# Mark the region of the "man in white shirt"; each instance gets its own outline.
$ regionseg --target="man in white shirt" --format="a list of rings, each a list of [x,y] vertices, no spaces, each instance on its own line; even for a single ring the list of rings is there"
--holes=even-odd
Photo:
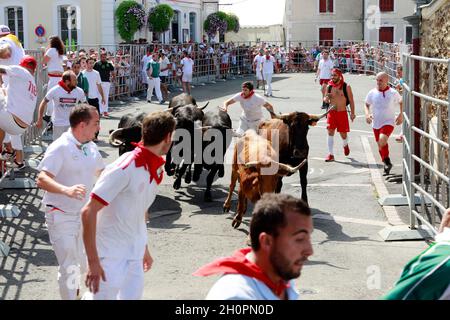
[[[275,194],[265,193],[255,206],[250,225],[250,231],[251,247],[237,251],[233,256],[219,259],[199,269],[194,275],[199,276],[221,275],[222,276],[213,286],[205,299],[210,300],[298,300],[299,296],[295,289],[294,279],[300,276],[303,267],[313,253],[313,249],[311,241],[311,236],[313,229],[311,210],[305,202],[292,196],[284,194]]]
[[[77,77],[73,71],[67,71],[63,73],[62,80],[57,86],[49,90],[39,107],[38,119],[36,125],[38,128],[42,128],[43,121],[42,117],[49,102],[53,102],[54,107],[52,116],[53,122],[53,141],[55,141],[65,132],[70,128],[70,116],[71,110],[79,104],[86,102],[86,97],[83,90],[77,86]]]
[[[8,76],[10,80],[8,86],[5,91],[6,95],[1,94],[0,101],[0,146],[2,146],[5,137],[5,133],[12,135],[22,135],[32,123],[37,101],[37,89],[34,76],[37,65],[36,59],[31,56],[25,56],[20,62],[19,66],[12,65],[10,66],[0,66],[0,74]]]
[[[266,80],[267,87],[267,91],[266,96],[268,96],[272,97],[272,77],[274,72],[274,68],[275,68],[277,73],[278,73],[278,66],[277,66],[275,58],[271,55],[269,50],[266,50],[265,55],[261,62],[261,66],[264,77],[265,82]]]
[[[328,83],[330,82],[331,78],[331,72],[334,67],[334,63],[329,56],[329,52],[325,50],[325,51],[322,52],[322,58],[319,63],[315,80],[316,82],[318,78],[320,79],[320,83],[322,94],[322,102],[325,97]],[[324,109],[327,107],[325,103],[324,101],[321,108]]]
[[[262,107],[266,108],[269,112],[273,113],[274,111],[273,106],[265,100],[265,99],[254,92],[253,82],[244,82],[242,86],[242,92],[237,94],[230,99],[225,102],[221,109],[221,110],[228,113],[228,107],[236,102],[240,102],[243,111],[241,115],[240,120],[239,129],[235,132],[239,135],[243,136],[247,130],[251,129],[252,130],[257,131],[258,127],[260,123],[263,119]]]
[[[19,65],[21,59],[25,56],[25,52],[18,38],[10,33],[10,28],[4,25],[0,25],[0,65],[10,66],[11,65]],[[7,79],[3,79],[4,84],[5,82],[5,88],[7,85]]]
[[[163,166],[165,162],[162,156],[168,153],[172,143],[172,135],[176,125],[175,119],[169,112],[155,112],[145,117],[143,121],[143,140],[134,151],[124,154],[116,161],[107,167],[92,192],[90,202],[82,209],[83,237],[89,266],[89,270],[86,278],[86,285],[92,293],[84,297],[99,300],[137,300],[142,298],[144,286],[144,272],[150,271],[153,261],[147,246],[147,213],[157,194],[157,190],[163,179]]]
[[[257,56],[256,55],[253,61],[253,69],[255,73],[256,71],[256,75],[257,83],[256,88],[257,90],[262,82],[263,87],[265,85],[264,83],[263,76],[261,68],[261,64],[262,60],[264,57],[264,50],[260,48],[259,53]]]
[[[91,58],[87,58],[87,67],[83,74],[87,80],[89,85],[88,100],[89,105],[96,107],[100,115],[101,115],[100,105],[99,100],[100,96],[102,100],[101,102],[104,106],[106,102],[102,86],[101,78],[99,72],[93,69],[95,63],[95,59]],[[95,137],[94,142],[98,142],[98,132]]]
[[[371,90],[368,94],[365,101],[365,108],[366,122],[372,125],[374,132],[376,141],[378,145],[381,158],[384,164],[384,171],[385,175],[389,175],[393,166],[389,156],[389,149],[388,140],[394,130],[394,125],[401,125],[403,121],[403,108],[402,99],[398,91],[389,86],[389,77],[386,73],[382,72],[376,76],[377,88]],[[400,113],[397,117],[395,114],[398,109]]]
[[[87,201],[87,197],[94,186],[95,179],[104,168],[103,160],[96,145],[91,142],[99,128],[99,114],[94,107],[84,104],[75,107],[71,110],[70,119],[71,129],[49,146],[39,167],[40,172],[37,181],[38,187],[46,191],[42,201],[45,206],[45,217],[51,242],[59,265],[58,276],[58,281],[61,298],[65,300],[75,300],[79,294],[81,273],[86,272],[86,256],[83,251],[80,210]]]
[[[162,49],[160,52],[160,57],[159,61],[160,65],[160,71],[161,89],[163,96],[163,101],[165,101],[169,100],[168,83],[169,83],[168,79],[169,75],[169,71],[171,68],[170,62],[165,53]]]
[[[191,85],[193,77],[194,65],[195,64],[193,60],[190,56],[188,52],[184,51],[183,52],[183,58],[181,61],[182,72],[183,72],[182,78],[183,88],[183,92],[189,95],[191,95]]]
[[[152,57],[152,53],[150,49],[151,48],[147,48],[146,53],[141,60],[142,68],[142,83],[146,86],[148,85],[147,68],[148,64],[150,61]]]

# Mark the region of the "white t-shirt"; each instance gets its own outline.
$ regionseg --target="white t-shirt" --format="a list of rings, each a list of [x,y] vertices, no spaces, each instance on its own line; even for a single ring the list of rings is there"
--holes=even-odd
[[[83,146],[82,151],[76,146],[82,144],[75,139],[70,129],[51,144],[48,148],[43,159],[38,168],[41,171],[45,171],[55,176],[55,181],[65,186],[69,187],[80,184],[85,185],[87,190],[85,199],[81,200],[73,199],[61,194],[45,192],[42,202],[46,205],[51,205],[65,212],[74,213],[78,213],[88,201],[90,192],[94,185],[97,172],[104,169],[104,164],[101,156],[95,143],[90,142]]]
[[[268,60],[265,55],[263,59],[262,58],[263,73],[266,74],[273,74],[274,70],[274,67],[276,62],[274,57],[272,56],[270,56]]]
[[[46,51],[45,56],[51,57],[47,64],[47,69],[49,73],[56,72],[64,72],[63,64],[64,60],[64,56],[63,55],[59,55],[58,51],[54,48],[50,48]]]
[[[7,44],[11,47],[11,49],[12,53],[10,58],[8,59],[0,59],[0,65],[19,65],[20,61],[24,57],[25,53],[24,49],[20,46],[8,36],[5,36],[0,38],[0,47]]]
[[[53,124],[56,126],[70,126],[70,121],[69,121],[71,109],[77,105],[77,104],[86,102],[86,97],[83,90],[81,88],[77,87],[69,93],[63,88],[59,84],[57,86],[49,90],[45,98],[49,101],[53,101],[54,105],[52,117]]]
[[[262,59],[263,61],[264,56],[256,55],[258,56],[255,56],[254,60],[254,64],[256,61],[256,71],[259,72],[261,65]]]
[[[365,103],[370,105],[372,109],[373,115],[373,121],[372,125],[374,129],[379,129],[387,125],[395,126],[396,111],[399,111],[399,105],[401,101],[401,96],[395,89],[391,88],[383,94],[385,94],[385,98],[382,93],[377,89],[372,89],[368,94],[366,98]]]
[[[20,66],[13,65],[9,66],[4,66],[6,73],[10,80],[7,88],[6,105],[6,109],[11,113],[29,125],[32,123],[37,101],[37,89],[34,76],[32,76],[28,70]]]
[[[279,299],[268,286],[259,280],[246,276],[238,274],[229,274],[221,277],[213,286],[210,290],[205,300],[279,300]],[[290,281],[290,288],[286,289],[288,300],[298,300],[299,296],[295,289],[295,284],[293,280]]]
[[[228,64],[229,62],[229,53],[224,53],[221,58],[221,63],[224,64]]]
[[[241,116],[242,117],[249,121],[257,121],[263,119],[262,106],[267,102],[264,98],[257,94],[254,94],[251,98],[247,99],[242,97],[241,93],[237,93],[232,99],[237,102],[240,102],[243,112]]]
[[[137,168],[134,160],[124,169],[123,164],[129,162],[130,158],[134,156],[132,151],[123,155],[117,160],[105,169],[92,192],[92,196],[96,199],[107,205],[99,212],[97,220],[97,246],[99,257],[118,258],[132,260],[142,260],[147,242],[147,230],[145,220],[145,214],[148,210],[156,198],[158,186],[154,179],[150,183],[150,173],[143,167]],[[163,168],[160,168],[162,174]]]
[[[93,69],[90,73],[87,70],[83,71],[83,74],[86,78],[88,80],[89,88],[88,98],[90,99],[94,99],[101,98],[101,96],[97,85],[102,83],[100,75],[98,71],[94,70]]]
[[[320,60],[318,68],[320,69],[320,73],[319,78],[322,79],[331,79],[331,72],[334,67],[334,63],[332,59],[328,58],[327,60],[322,59]]]
[[[146,56],[148,55],[144,55],[141,61],[143,63],[143,67],[142,71],[146,73],[147,70],[146,69],[148,64],[152,58],[152,55]]]
[[[183,73],[188,75],[193,74],[193,70],[194,62],[191,58],[189,58],[186,57],[181,60],[181,63],[183,67]]]
[[[162,58],[164,59],[160,59],[160,66],[161,70],[168,67],[170,63],[169,59],[166,57]],[[164,71],[160,72],[160,76],[168,76],[170,67],[169,69],[168,69]]]

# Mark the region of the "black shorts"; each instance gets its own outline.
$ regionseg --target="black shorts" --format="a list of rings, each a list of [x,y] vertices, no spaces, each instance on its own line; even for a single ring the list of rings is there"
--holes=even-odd
[[[160,76],[161,83],[164,84],[168,83],[168,76]]]

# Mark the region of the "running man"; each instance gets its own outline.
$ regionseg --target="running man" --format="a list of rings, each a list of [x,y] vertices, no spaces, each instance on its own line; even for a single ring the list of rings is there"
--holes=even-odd
[[[89,289],[94,300],[137,300],[142,298],[144,286],[144,272],[150,271],[153,261],[147,246],[147,213],[157,194],[157,190],[163,179],[163,167],[165,160],[161,157],[168,152],[172,144],[172,137],[176,124],[175,118],[167,112],[155,112],[144,117],[142,128],[143,140],[133,152],[126,153],[108,167],[100,178],[91,194],[91,198],[87,205],[82,209],[83,237],[89,266],[89,270],[86,278],[86,285]]]
[[[260,48],[259,53],[257,56],[256,55],[253,61],[253,70],[256,74],[257,83],[256,88],[258,90],[261,83],[263,87],[265,85],[264,82],[261,66],[261,63],[264,57],[264,50]]]
[[[269,50],[266,50],[265,55],[261,62],[261,67],[267,86],[267,91],[266,96],[272,97],[272,79],[274,71],[275,68],[277,74],[279,71],[275,58],[271,55]]]
[[[269,112],[274,113],[273,106],[262,97],[254,92],[253,82],[248,81],[243,83],[242,88],[242,92],[237,94],[229,100],[225,101],[223,105],[220,109],[225,112],[229,112],[228,111],[229,106],[237,102],[240,102],[243,111],[241,115],[240,120],[239,128],[236,133],[243,136],[247,130],[251,129],[257,132],[259,125],[264,119],[262,111],[262,107],[266,108]]]
[[[87,197],[95,184],[95,179],[104,168],[103,160],[96,145],[91,142],[99,128],[99,114],[95,107],[84,104],[72,108],[70,115],[70,123],[71,129],[50,145],[39,167],[40,172],[37,181],[38,187],[46,191],[42,201],[45,206],[45,217],[51,242],[59,265],[58,276],[59,289],[62,300],[74,300],[79,296],[79,277],[76,284],[72,281],[73,275],[80,275],[86,271],[86,257],[83,248],[81,229],[81,218],[80,211],[87,201]]]
[[[337,130],[340,134],[343,141],[344,155],[349,156],[350,152],[348,137],[350,130],[347,111],[347,106],[350,105],[350,118],[352,122],[356,119],[355,110],[355,105],[351,87],[344,81],[344,77],[340,69],[333,69],[331,75],[331,79],[328,84],[327,93],[324,99],[324,103],[328,106],[331,105],[336,107],[336,109],[329,112],[327,118],[328,142],[328,150],[329,152],[325,160],[327,162],[331,162],[335,160],[334,155],[334,137]]]
[[[327,86],[331,79],[331,72],[334,67],[334,65],[333,61],[329,57],[329,52],[327,51],[323,51],[322,54],[322,58],[319,63],[316,75],[315,82],[319,78],[322,94],[322,99],[324,99],[326,94]],[[323,102],[322,107],[322,109],[326,109],[327,107],[325,102]]]
[[[381,158],[384,164],[384,174],[389,175],[393,166],[389,154],[389,149],[388,140],[394,130],[394,125],[401,125],[403,121],[403,106],[402,99],[398,91],[389,86],[389,77],[387,73],[381,72],[376,76],[377,88],[371,90],[368,94],[365,101],[365,108],[366,122],[372,125],[374,132],[376,141],[378,145]],[[396,118],[395,114],[398,107],[400,113]]]

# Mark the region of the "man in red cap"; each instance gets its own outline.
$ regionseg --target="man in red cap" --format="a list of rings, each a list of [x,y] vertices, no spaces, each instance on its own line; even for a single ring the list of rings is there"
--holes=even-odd
[[[340,69],[334,68],[331,73],[331,79],[328,83],[327,92],[324,99],[325,104],[334,106],[337,108],[329,112],[327,119],[328,139],[328,150],[329,152],[325,160],[326,162],[330,162],[334,161],[334,137],[336,130],[339,132],[343,141],[344,153],[347,157],[350,153],[350,149],[348,143],[348,133],[350,129],[347,112],[347,106],[350,105],[350,118],[353,122],[356,117],[355,114],[355,107],[353,95],[351,88],[344,80],[343,74]]]
[[[10,80],[8,86],[0,96],[0,146],[2,145],[6,133],[13,135],[18,135],[23,134],[33,121],[33,116],[35,111],[38,93],[35,82],[34,74],[37,66],[37,62],[33,56],[25,56],[20,62],[19,66],[0,66],[0,74],[8,76]]]
[[[292,196],[284,194],[274,194],[266,193],[256,205],[252,217],[250,228],[251,248],[239,250],[233,256],[219,259],[199,269],[194,275],[199,276],[222,275],[209,292],[206,299],[211,300],[297,300],[298,296],[293,279],[298,278],[304,265],[313,252],[311,241],[311,235],[313,231],[313,223],[310,209],[305,202]]]

